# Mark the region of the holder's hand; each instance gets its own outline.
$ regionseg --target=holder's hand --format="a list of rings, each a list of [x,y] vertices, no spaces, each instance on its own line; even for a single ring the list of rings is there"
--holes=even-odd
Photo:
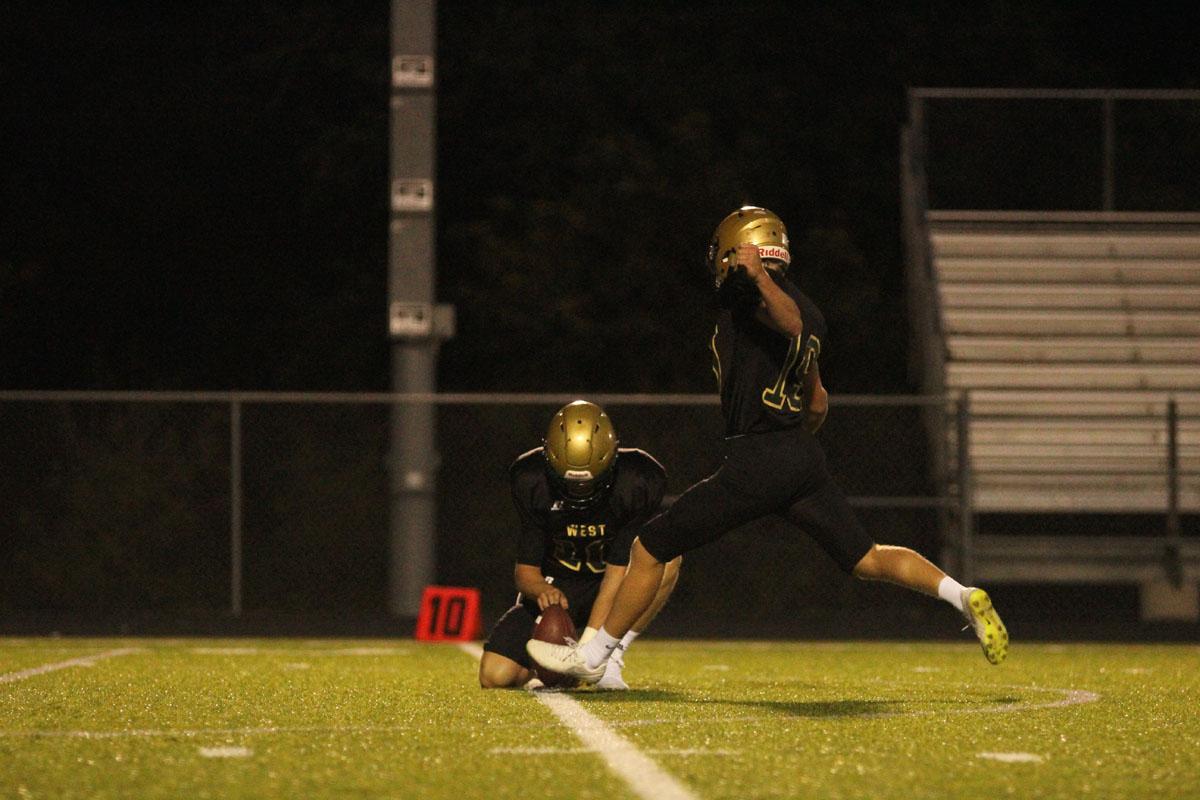
[[[537,599],[539,609],[544,610],[551,605],[559,605],[564,608],[568,608],[568,601],[564,594],[558,589],[548,585],[546,589],[538,594]]]

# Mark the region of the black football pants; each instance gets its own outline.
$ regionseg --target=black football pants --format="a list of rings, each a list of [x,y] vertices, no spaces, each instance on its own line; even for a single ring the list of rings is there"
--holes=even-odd
[[[726,453],[722,464],[713,474],[690,487],[671,506],[647,522],[639,532],[640,541],[652,556],[663,562],[715,540],[736,527],[767,516],[778,516],[815,540],[847,574],[874,545],[826,468],[825,455],[811,433],[801,427],[784,431],[735,437],[725,440]]]

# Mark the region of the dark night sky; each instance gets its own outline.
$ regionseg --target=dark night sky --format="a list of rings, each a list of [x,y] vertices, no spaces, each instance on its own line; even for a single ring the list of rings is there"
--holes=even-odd
[[[773,207],[788,221],[803,261],[802,282],[826,310],[837,352],[829,354],[828,381],[834,390],[891,391],[907,389],[896,151],[906,85],[1199,88],[1193,12],[1175,13],[1156,5],[1102,15],[1083,3],[756,3],[445,3],[439,24],[439,299],[458,305],[461,332],[443,351],[441,386],[452,389],[708,391],[706,282],[700,255],[715,221],[746,200]],[[6,4],[0,12],[0,388],[384,389],[389,385],[385,316],[387,194],[388,4],[307,1],[197,5],[168,12],[149,4]]]

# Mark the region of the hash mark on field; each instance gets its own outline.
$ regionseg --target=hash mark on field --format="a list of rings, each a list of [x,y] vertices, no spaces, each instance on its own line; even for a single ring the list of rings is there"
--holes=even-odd
[[[216,747],[199,747],[199,753],[202,757],[209,758],[243,758],[251,756],[253,751],[248,748],[239,746],[220,746]]]
[[[43,665],[15,672],[0,675],[0,683],[10,683],[50,672],[71,667],[90,667],[99,661],[139,652],[142,648],[119,648],[87,656],[83,656],[63,661]]]
[[[709,664],[704,666],[701,668],[705,670],[720,671],[728,671],[732,668],[726,664]]]
[[[551,693],[533,693],[535,697],[581,740],[585,747],[599,755],[610,769],[627,783],[636,795],[647,800],[699,800],[695,794],[602,720],[589,712],[578,702],[565,694]],[[478,659],[482,656],[482,647],[475,643],[461,643],[459,648]]]
[[[976,757],[1008,763],[1039,763],[1043,761],[1043,757],[1032,753],[1014,752],[982,752]]]

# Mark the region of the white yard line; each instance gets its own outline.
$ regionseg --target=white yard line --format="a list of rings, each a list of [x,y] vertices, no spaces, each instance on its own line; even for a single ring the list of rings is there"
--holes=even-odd
[[[697,796],[632,744],[570,697],[560,693],[537,693],[538,699],[552,711],[564,725],[573,730],[584,745],[597,751],[612,771],[627,782],[636,794],[648,800],[694,800]]]
[[[598,751],[584,747],[569,748],[549,747],[497,747],[487,751],[491,754],[543,755],[552,754],[594,754]],[[724,756],[737,755],[741,751],[726,749],[691,748],[661,748],[643,751],[648,754],[657,755],[690,756]]]
[[[594,751],[604,760],[608,767],[628,784],[635,794],[647,800],[697,800],[698,796],[667,772],[630,742],[568,695],[560,693],[534,693],[538,700],[549,708],[562,723],[573,731],[587,749]],[[475,643],[461,643],[460,649],[478,659],[482,657],[482,647]]]
[[[86,667],[91,666],[98,661],[139,652],[141,648],[120,648],[58,662],[51,663],[15,672],[0,674],[0,683],[9,683],[62,669],[81,666]]]
[[[463,642],[458,645],[459,649],[478,660],[482,659],[483,650],[482,645],[474,642]]]

